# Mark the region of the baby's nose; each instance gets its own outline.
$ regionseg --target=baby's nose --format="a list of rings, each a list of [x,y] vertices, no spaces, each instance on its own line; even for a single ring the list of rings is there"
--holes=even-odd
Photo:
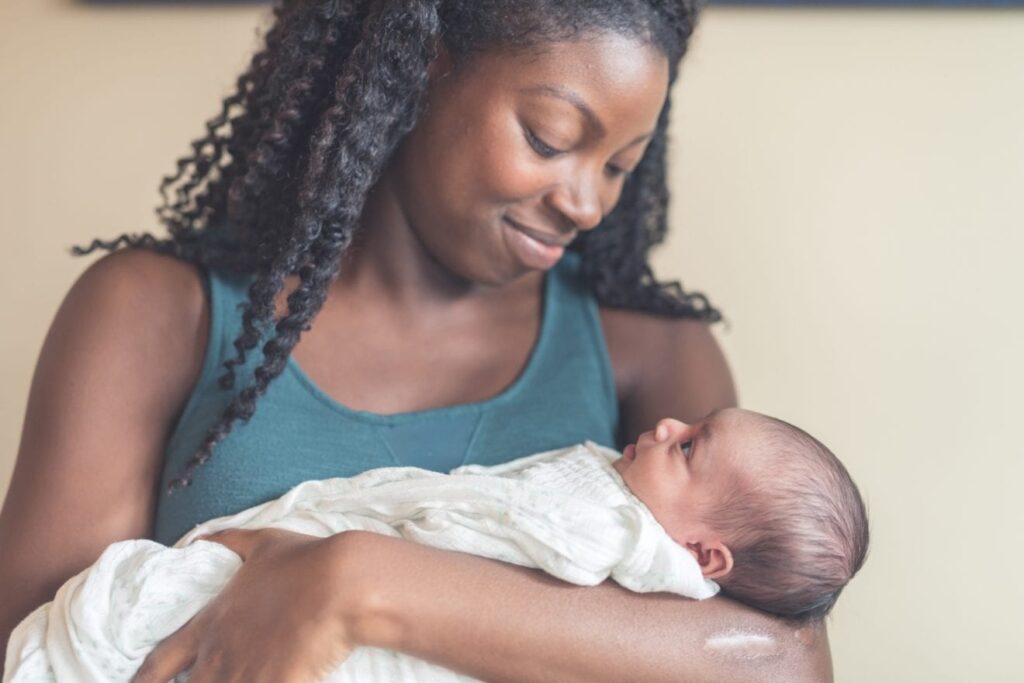
[[[676,419],[668,418],[658,421],[655,431],[655,441],[662,442],[674,435],[682,433],[689,428],[688,424]]]

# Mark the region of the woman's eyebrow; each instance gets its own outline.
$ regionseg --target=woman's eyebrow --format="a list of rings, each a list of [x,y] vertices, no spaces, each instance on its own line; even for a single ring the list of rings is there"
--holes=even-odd
[[[571,104],[583,115],[590,127],[602,137],[607,134],[607,130],[600,118],[578,93],[565,87],[552,84],[541,84],[522,89],[521,92],[555,97]],[[640,136],[627,145],[633,146],[652,137],[655,133],[651,132]]]

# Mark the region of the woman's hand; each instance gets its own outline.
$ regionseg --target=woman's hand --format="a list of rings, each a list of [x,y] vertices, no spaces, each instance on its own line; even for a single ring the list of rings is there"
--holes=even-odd
[[[345,623],[342,591],[337,591],[335,537],[321,538],[276,529],[228,530],[204,538],[231,548],[244,562],[219,595],[176,632],[159,644],[148,656],[133,679],[133,683],[165,683],[191,666],[190,683],[261,683],[312,683],[323,679],[347,658],[354,646]]]

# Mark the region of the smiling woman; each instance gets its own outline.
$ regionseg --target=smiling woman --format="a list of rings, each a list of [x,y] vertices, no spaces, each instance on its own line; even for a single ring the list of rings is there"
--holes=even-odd
[[[402,145],[383,179],[376,199],[389,190],[402,195],[401,204],[419,241],[447,271],[466,280],[501,285],[532,271],[551,269],[577,234],[595,229],[614,208],[625,186],[625,176],[618,169],[637,166],[657,125],[668,90],[668,63],[660,52],[618,34],[604,34],[591,39],[545,46],[528,61],[512,50],[492,50],[457,68],[444,52],[434,64],[435,82],[428,92],[423,116]],[[386,239],[387,225],[374,225],[375,206],[372,200],[367,205],[370,227],[365,239]],[[432,173],[422,174],[424,160],[429,160]],[[578,68],[581,62],[591,66],[585,73]]]
[[[101,258],[71,289],[42,352],[10,494],[0,518],[0,582],[24,587],[0,615],[5,630],[47,597],[47,591],[96,558],[113,541],[146,535],[169,544],[196,523],[274,498],[300,482],[402,463],[447,470],[453,453],[460,462],[494,463],[588,439],[610,446],[628,441],[664,414],[691,421],[736,402],[730,372],[707,326],[719,316],[704,297],[655,280],[646,257],[666,233],[668,93],[697,17],[693,4],[676,0],[367,0],[279,3],[265,42],[193,152],[162,185],[167,237],[125,235],[93,248],[135,247]],[[308,681],[345,658],[355,645],[390,647],[486,680],[821,680],[829,678],[828,649],[820,623],[798,629],[723,598],[698,604],[663,595],[640,597],[609,585],[578,590],[517,568],[371,535],[341,534],[327,539],[256,531],[218,537],[246,561],[221,595],[151,653],[137,681],[164,681],[192,665],[194,681]],[[726,628],[760,632],[778,645],[756,668],[705,649],[705,640]]]

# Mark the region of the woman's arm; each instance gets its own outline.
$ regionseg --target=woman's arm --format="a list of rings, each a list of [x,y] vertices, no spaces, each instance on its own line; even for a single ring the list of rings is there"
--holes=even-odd
[[[573,587],[535,572],[473,557],[446,553],[388,538],[351,535],[337,539],[341,560],[340,581],[353,581],[365,599],[363,616],[354,631],[357,642],[398,649],[490,681],[632,681],[752,681],[819,682],[832,680],[827,637],[823,625],[795,626],[722,598],[696,602],[664,594],[642,595],[631,593],[610,582],[595,588]],[[695,421],[715,409],[736,404],[735,390],[725,359],[706,325],[691,321],[668,320],[631,312],[605,311],[603,321],[621,400],[624,435],[630,440],[665,416]]]
[[[155,488],[167,433],[199,373],[207,333],[203,293],[198,273],[191,266],[147,252],[125,251],[104,257],[87,269],[67,295],[49,330],[34,375],[17,460],[0,519],[0,652],[11,631],[28,612],[48,600],[65,580],[93,562],[110,542],[150,535]]]
[[[675,683],[754,681],[796,683],[831,682],[831,665],[826,634],[822,625],[798,626],[786,624],[720,597],[698,603],[666,594],[633,594],[609,582],[597,587],[575,587],[533,571],[471,556],[446,552],[387,537],[352,532],[335,538],[340,557],[349,558],[338,563],[338,590],[362,597],[348,629],[355,643],[396,649],[494,683],[573,683],[665,681]]]
[[[324,539],[272,529],[223,531],[210,539],[232,548],[245,561],[222,592],[189,622],[151,651],[132,683],[166,683],[191,665],[194,681],[229,683],[314,683],[341,664],[355,646],[368,645],[399,650],[490,682],[598,683],[608,681],[730,682],[735,681],[814,683],[831,680],[826,636],[822,627],[788,625],[718,597],[698,603],[663,594],[635,595],[608,582],[596,587],[579,587],[557,581],[542,573],[468,555],[439,550],[368,532],[347,532]]]

